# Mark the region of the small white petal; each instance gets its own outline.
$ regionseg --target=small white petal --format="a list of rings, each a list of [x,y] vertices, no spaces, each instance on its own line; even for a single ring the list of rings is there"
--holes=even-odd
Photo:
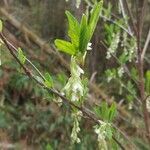
[[[92,44],[93,43],[88,43],[87,48],[87,50],[92,50],[92,46],[91,48]]]

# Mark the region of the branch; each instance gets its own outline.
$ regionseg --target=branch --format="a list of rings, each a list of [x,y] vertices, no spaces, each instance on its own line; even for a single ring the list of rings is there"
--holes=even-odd
[[[92,113],[89,109],[82,107],[80,107],[76,105],[65,97],[58,92],[57,90],[48,88],[41,82],[37,80],[33,73],[24,65],[23,65],[15,54],[14,51],[10,45],[7,41],[5,37],[1,32],[0,35],[0,36],[3,41],[11,54],[14,58],[19,64],[23,69],[28,77],[34,80],[38,85],[42,86],[42,88],[46,89],[48,92],[54,94],[56,96],[60,97],[62,99],[63,103],[67,104],[71,107],[73,107],[79,110],[86,116],[90,119],[97,124],[100,124],[98,120],[100,119],[96,117],[95,114]],[[114,125],[112,126],[115,127],[118,131],[119,132],[124,136],[127,141],[129,141],[134,148],[135,146],[128,137],[127,135],[126,135],[119,129]],[[115,142],[119,145],[122,150],[125,150],[125,148],[114,136],[112,137]],[[15,49],[17,49],[16,47]],[[14,47],[13,48],[14,50]]]

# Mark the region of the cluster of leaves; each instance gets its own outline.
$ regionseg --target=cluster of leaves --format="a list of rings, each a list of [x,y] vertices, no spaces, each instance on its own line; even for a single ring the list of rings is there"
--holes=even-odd
[[[94,31],[96,27],[99,17],[101,9],[102,9],[102,1],[97,4],[96,4],[90,13],[90,19],[88,15],[83,14],[80,24],[77,20],[70,12],[66,11],[66,14],[68,19],[69,25],[68,36],[70,37],[71,41],[69,42],[64,40],[60,40],[60,39],[55,40],[55,44],[58,49],[59,50],[74,56],[81,54],[83,55],[87,49],[87,46],[91,39]]]
[[[116,104],[114,103],[109,107],[107,103],[106,102],[102,102],[100,105],[100,106],[95,107],[94,110],[94,111],[98,118],[102,119],[103,121],[110,122],[111,123],[114,119],[116,116],[117,111],[116,106]]]
[[[112,137],[114,130],[112,126],[111,125],[112,121],[115,119],[117,111],[115,103],[114,103],[109,107],[107,103],[106,102],[102,102],[100,105],[100,106],[95,107],[94,110],[95,113],[97,117],[101,119],[100,121],[99,119],[99,125],[94,126],[95,130],[96,135],[97,133],[98,138],[99,148],[108,149],[109,143],[108,144],[107,140],[112,141]],[[101,121],[102,120],[104,121]]]

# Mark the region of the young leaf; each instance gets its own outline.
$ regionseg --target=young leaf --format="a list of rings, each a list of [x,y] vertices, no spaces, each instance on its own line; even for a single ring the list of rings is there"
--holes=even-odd
[[[106,102],[102,102],[101,105],[94,108],[94,112],[96,113],[97,117],[99,117],[105,121],[107,121],[109,116],[108,106]]]
[[[3,24],[1,20],[0,21],[0,32],[2,32]]]
[[[116,106],[114,102],[109,109],[109,121],[112,121],[116,115],[117,110],[116,112]]]
[[[79,46],[79,51],[83,53],[84,53],[87,47],[87,45],[89,41],[89,36],[88,32],[89,34],[87,23],[87,16],[84,14],[82,17],[80,25],[80,31]]]
[[[51,88],[53,85],[53,80],[50,74],[48,72],[44,74],[46,75],[44,76],[45,78],[45,83],[44,81],[45,86],[48,86],[46,87]]]
[[[109,117],[109,113],[108,104],[106,102],[102,102],[101,107],[102,119],[106,120],[107,122]]]
[[[75,17],[68,11],[66,11],[66,13],[68,20],[69,26],[68,35],[71,39],[72,44],[77,48],[78,48],[79,44],[79,40],[80,28],[79,23]]]
[[[58,50],[62,51],[71,55],[75,55],[76,51],[76,50],[73,44],[69,42],[63,40],[57,39],[55,40],[55,44],[58,49]]]
[[[99,19],[100,14],[102,9],[103,3],[103,1],[101,1],[96,4],[95,5],[91,12],[91,14],[89,22],[90,35],[90,39],[88,40],[90,40],[93,34],[96,27],[97,23]]]
[[[26,57],[23,52],[21,48],[18,48],[18,56],[17,56],[21,63],[24,64],[25,64],[26,58]]]
[[[94,106],[94,111],[97,117],[100,117],[100,110],[98,106],[96,106],[95,108]]]
[[[99,117],[105,121],[111,122],[114,118],[116,114],[116,107],[115,103],[112,104],[110,108],[109,107],[107,103],[106,102],[102,102],[100,106],[94,108],[94,111],[97,116],[98,117]]]
[[[102,4],[102,0],[101,2],[95,4],[94,8],[92,9],[90,19],[88,23],[88,19],[86,15],[83,15],[81,20],[80,27],[80,38],[79,42],[80,40],[79,48],[80,52],[84,53],[86,49],[88,44],[90,41],[92,37],[98,21],[99,20],[99,16],[102,6],[103,2]]]

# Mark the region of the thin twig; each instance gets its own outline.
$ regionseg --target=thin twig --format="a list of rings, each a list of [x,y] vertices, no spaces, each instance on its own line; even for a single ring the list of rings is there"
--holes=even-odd
[[[129,25],[126,17],[127,17],[125,10],[123,1],[121,0],[119,0],[122,13],[122,14],[127,26],[128,26],[128,30],[131,34],[132,33],[131,29]]]
[[[141,18],[140,25],[140,35],[142,35],[143,28],[144,20],[145,13],[146,9],[147,0],[143,0],[143,3],[141,11],[140,20]]]
[[[35,70],[42,79],[45,80],[45,78],[36,66],[27,58],[26,59],[26,60]],[[13,49],[16,53],[18,50],[15,46],[10,43],[5,37],[2,37],[6,39],[4,40],[6,40],[8,45],[13,48]]]
[[[100,13],[100,17],[101,17],[105,20],[116,25],[126,32],[126,34],[127,32],[129,36],[133,37],[133,33],[131,32],[123,26],[115,21],[109,18],[108,18],[105,16],[101,14]]]
[[[134,18],[130,8],[129,8],[127,0],[124,0],[125,7],[127,10],[129,17],[130,18],[133,29],[135,35],[137,35],[137,29],[136,25],[134,21]]]
[[[146,41],[147,42],[145,42],[143,50],[141,56],[142,61],[143,60],[145,56],[146,51],[147,51],[150,40],[150,28],[147,36]]]

